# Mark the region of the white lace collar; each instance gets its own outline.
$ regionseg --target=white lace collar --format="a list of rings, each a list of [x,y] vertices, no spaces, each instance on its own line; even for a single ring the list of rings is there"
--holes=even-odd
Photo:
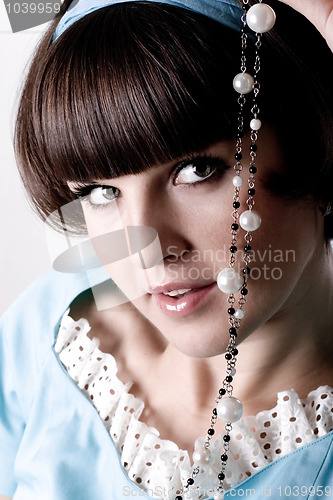
[[[100,352],[98,339],[89,339],[87,335],[91,328],[85,318],[75,322],[69,315],[69,309],[63,317],[55,346],[55,350],[70,376],[96,408],[120,455],[122,463],[130,479],[147,492],[150,496],[165,500],[173,500],[177,491],[191,474],[191,465],[188,452],[180,449],[174,442],[160,439],[158,431],[139,420],[144,407],[144,402],[129,393],[132,383],[123,384],[117,377],[117,366],[113,355]],[[324,435],[333,429],[333,389],[325,385],[311,392],[305,400],[300,400],[294,389],[278,393],[276,407],[269,411],[263,411],[252,417],[246,417],[233,425],[233,438],[230,449],[233,459],[228,462],[225,485],[226,489],[234,487],[276,459]],[[212,460],[207,466],[202,466],[201,472],[196,480],[196,488],[193,492],[191,498],[197,500],[213,496],[213,490],[218,484],[217,476],[220,466],[220,453],[223,446],[222,434],[213,441],[211,446]]]

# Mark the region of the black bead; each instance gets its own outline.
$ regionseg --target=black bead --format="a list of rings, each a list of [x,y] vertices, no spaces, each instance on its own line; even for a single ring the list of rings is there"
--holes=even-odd
[[[232,307],[228,309],[228,314],[230,315],[234,315],[235,313],[235,309]]]
[[[226,454],[222,454],[221,457],[221,461],[226,462],[228,460],[228,456]]]
[[[249,245],[247,245],[244,247],[244,251],[247,253],[249,253],[252,249],[253,248]]]
[[[233,207],[236,209],[240,208],[240,202],[237,201],[233,203]]]
[[[214,408],[212,413],[216,416],[217,416],[217,410],[218,409]]]
[[[251,151],[256,152],[258,148],[256,144],[251,144],[250,149]]]
[[[229,330],[229,334],[231,335],[235,335],[237,332],[236,328],[235,327],[231,327]]]
[[[237,251],[237,247],[233,245],[233,246],[230,247],[230,252],[232,253],[236,253]]]
[[[230,436],[228,435],[224,435],[223,439],[225,442],[229,442],[230,440]]]
[[[223,473],[219,473],[218,475],[218,479],[221,481],[225,479],[225,474]]]
[[[232,354],[228,353],[225,354],[225,359],[227,360],[231,360],[232,358]]]
[[[231,228],[233,231],[237,231],[239,229],[239,225],[237,223],[233,223],[231,226]]]
[[[219,393],[222,397],[223,396],[226,394],[226,390],[223,388],[222,387],[219,391]]]
[[[251,271],[252,270],[248,267],[245,267],[243,270],[243,274],[249,275]]]
[[[215,430],[211,428],[207,430],[207,432],[209,436],[213,436],[215,434]]]
[[[240,161],[242,158],[242,154],[240,153],[236,153],[235,155],[235,159],[238,161]]]
[[[188,486],[189,485],[193,485],[194,483],[194,479],[193,478],[189,478],[187,481]]]
[[[248,194],[251,196],[255,195],[255,189],[254,188],[250,188],[248,191]]]
[[[244,297],[245,296],[248,294],[248,290],[245,288],[244,287],[241,291],[241,293]]]
[[[239,352],[237,348],[233,348],[231,351],[231,352],[233,356],[237,356]]]
[[[253,174],[257,173],[257,168],[255,166],[251,166],[249,169],[249,171],[252,175]]]
[[[226,381],[229,383],[231,383],[233,379],[234,378],[230,375],[226,376]]]
[[[175,497],[175,500],[183,500],[183,497],[179,495]]]

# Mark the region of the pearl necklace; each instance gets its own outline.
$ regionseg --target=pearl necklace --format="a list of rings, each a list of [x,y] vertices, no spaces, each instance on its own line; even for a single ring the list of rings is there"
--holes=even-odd
[[[238,352],[236,345],[237,332],[245,315],[244,307],[248,290],[247,285],[250,274],[252,232],[257,230],[261,224],[261,217],[254,209],[255,182],[258,132],[262,125],[259,115],[259,110],[257,99],[260,89],[258,74],[260,70],[260,51],[262,34],[273,28],[276,18],[275,13],[272,8],[261,0],[248,9],[249,0],[243,0],[242,10],[241,49],[241,72],[234,77],[233,84],[234,89],[239,93],[238,102],[239,106],[235,160],[234,170],[236,174],[233,179],[234,192],[231,231],[231,238],[229,267],[221,270],[217,278],[217,285],[222,292],[228,295],[228,303],[229,341],[226,351],[225,358],[227,362],[226,375],[215,401],[216,405],[212,412],[211,421],[204,444],[197,446],[193,454],[194,467],[191,476],[174,500],[183,500],[192,498],[191,489],[195,487],[195,479],[200,471],[200,466],[208,464],[212,460],[209,448],[211,440],[215,433],[215,425],[218,417],[225,423],[223,440],[224,444],[221,453],[221,468],[218,474],[219,485],[214,493],[214,500],[223,500],[225,491],[223,484],[227,462],[232,428],[232,424],[241,419],[243,412],[243,406],[240,400],[234,397],[232,384],[233,378],[236,373],[236,359]],[[249,169],[247,209],[240,216],[240,188],[245,183],[241,173],[243,169],[242,162],[242,140],[244,133],[244,107],[246,103],[246,95],[253,92],[250,126],[250,165]],[[255,50],[254,77],[246,71],[246,54],[248,42],[247,27],[255,33]],[[237,238],[239,227],[246,231],[243,261],[245,266],[241,272],[235,268],[237,248]],[[238,308],[235,308],[236,300],[235,295],[239,291]]]

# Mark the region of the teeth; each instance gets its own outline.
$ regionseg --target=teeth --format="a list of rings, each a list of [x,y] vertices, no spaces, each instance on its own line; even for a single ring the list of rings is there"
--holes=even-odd
[[[164,295],[167,295],[173,297],[180,295],[183,295],[188,292],[192,290],[190,289],[181,289],[177,290],[173,290],[169,292],[165,292]]]

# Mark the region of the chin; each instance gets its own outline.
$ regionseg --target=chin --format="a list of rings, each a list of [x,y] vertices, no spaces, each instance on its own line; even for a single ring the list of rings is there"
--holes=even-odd
[[[189,357],[198,358],[209,358],[220,355],[225,353],[229,340],[228,330],[223,329],[226,333],[224,334],[220,331],[214,335],[208,327],[199,328],[198,325],[192,327],[184,325],[180,328],[176,328],[166,331],[161,329],[161,332],[169,343],[178,351]],[[170,335],[170,331],[173,333]]]

